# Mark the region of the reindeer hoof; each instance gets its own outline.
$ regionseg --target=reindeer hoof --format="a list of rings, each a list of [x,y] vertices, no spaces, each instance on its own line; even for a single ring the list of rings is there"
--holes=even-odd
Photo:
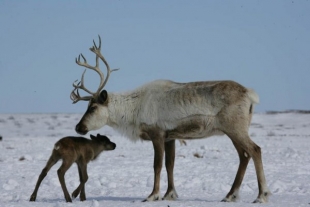
[[[268,198],[271,194],[269,191],[267,192],[262,193],[264,194],[259,195],[257,199],[252,202],[254,203],[267,203],[268,202]]]
[[[71,196],[73,199],[77,198],[77,197],[80,193],[80,191],[76,190],[71,194]]]
[[[258,198],[254,200],[253,203],[265,203],[262,199]]]
[[[161,194],[153,194],[155,195],[150,195],[149,197],[142,201],[143,202],[156,201],[161,200],[160,195]]]
[[[163,196],[163,200],[176,200],[178,198],[178,194],[176,192],[174,188],[172,191],[166,193],[164,197]]]
[[[66,202],[71,202],[72,204],[72,200],[71,197],[65,197]]]
[[[266,199],[262,198],[258,198],[254,200],[253,203],[267,203],[268,201]]]
[[[28,201],[34,202],[36,200],[36,196],[35,195],[31,195],[30,200]]]
[[[234,194],[230,195],[221,200],[221,202],[236,202],[239,198],[239,196]]]
[[[86,196],[85,195],[81,195],[83,196],[80,196],[80,201],[85,201],[86,200]]]

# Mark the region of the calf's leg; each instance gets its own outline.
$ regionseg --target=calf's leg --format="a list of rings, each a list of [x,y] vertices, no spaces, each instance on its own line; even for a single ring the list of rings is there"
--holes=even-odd
[[[57,172],[60,183],[63,191],[66,202],[72,202],[72,200],[68,192],[65,182],[64,176],[66,172],[71,166],[73,163],[73,161],[71,160],[64,160],[61,166],[58,170]]]
[[[38,178],[35,188],[30,198],[30,201],[35,201],[36,199],[37,193],[41,183],[43,179],[44,179],[48,172],[51,168],[52,166],[56,164],[59,159],[56,159],[52,156],[51,156],[48,161],[46,165],[43,169],[41,173]]]

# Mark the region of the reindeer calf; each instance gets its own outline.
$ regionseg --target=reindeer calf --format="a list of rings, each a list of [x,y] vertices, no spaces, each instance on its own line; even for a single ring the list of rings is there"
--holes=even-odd
[[[115,150],[116,144],[110,141],[108,137],[97,134],[97,136],[90,135],[91,140],[81,137],[66,137],[61,139],[56,143],[52,153],[45,167],[42,171],[39,177],[34,190],[30,198],[30,201],[36,201],[37,192],[42,181],[47,174],[51,167],[55,164],[61,159],[63,160],[61,167],[57,170],[59,180],[67,202],[72,202],[71,198],[66,187],[64,176],[66,172],[71,166],[75,161],[78,166],[79,175],[80,179],[80,184],[72,194],[73,198],[77,197],[80,193],[80,200],[82,201],[86,200],[85,189],[85,184],[88,179],[87,170],[87,163],[92,160],[95,160],[102,151],[111,150]]]

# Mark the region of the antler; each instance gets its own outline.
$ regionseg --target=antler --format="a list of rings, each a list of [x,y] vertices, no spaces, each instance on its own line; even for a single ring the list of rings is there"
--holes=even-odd
[[[91,69],[98,73],[100,77],[100,83],[98,88],[96,92],[92,92],[85,87],[84,84],[84,75],[86,71],[86,68],[84,71],[82,75],[81,81],[76,84],[77,80],[72,84],[74,88],[70,95],[71,100],[75,103],[81,100],[89,100],[93,97],[97,96],[104,87],[106,84],[109,78],[110,74],[114,71],[118,70],[120,69],[115,69],[111,70],[107,62],[104,57],[101,53],[101,38],[98,34],[99,40],[99,46],[98,48],[94,40],[93,41],[94,46],[90,48],[91,51],[96,54],[96,65],[92,66],[88,64],[85,57],[81,53],[76,59],[76,63],[81,66],[83,66],[89,69]],[[106,66],[107,70],[107,75],[105,79],[104,80],[104,75],[100,69],[99,66],[99,58],[103,61]],[[79,94],[78,89],[81,89],[90,94],[92,95],[90,96],[85,96],[81,97]],[[83,62],[79,61],[82,56]]]

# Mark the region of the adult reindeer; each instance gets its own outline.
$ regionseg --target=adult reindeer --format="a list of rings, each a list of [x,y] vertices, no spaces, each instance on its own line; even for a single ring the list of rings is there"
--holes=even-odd
[[[99,74],[101,80],[97,92],[92,92],[84,87],[84,78],[85,70],[79,83],[73,83],[74,89],[70,96],[74,104],[80,100],[89,101],[88,109],[76,127],[76,132],[83,135],[92,130],[96,130],[104,126],[108,125],[133,140],[139,139],[152,141],[154,149],[154,186],[152,192],[144,201],[152,201],[160,199],[160,175],[164,154],[168,180],[168,187],[163,199],[174,200],[178,197],[174,185],[173,173],[175,157],[175,139],[191,139],[204,138],[214,135],[221,135],[226,134],[231,140],[237,151],[240,161],[239,167],[231,189],[222,201],[228,202],[237,200],[239,191],[249,160],[253,157],[257,177],[259,192],[255,203],[263,203],[268,201],[269,191],[266,184],[261,155],[261,149],[249,138],[248,131],[252,116],[254,104],[259,103],[259,97],[254,91],[232,81],[217,81],[178,83],[167,80],[157,80],[144,85],[132,91],[123,93],[108,93],[103,89],[108,80],[111,73],[117,69],[111,70],[107,62],[101,53],[101,40],[99,35],[99,46],[94,42],[94,46],[90,49],[96,56],[96,65],[91,67],[81,53],[76,60],[77,64],[93,70]],[[103,61],[107,69],[106,79],[99,68],[99,60]],[[90,96],[80,96],[78,89],[86,91]],[[84,60],[82,63],[80,57]]]

